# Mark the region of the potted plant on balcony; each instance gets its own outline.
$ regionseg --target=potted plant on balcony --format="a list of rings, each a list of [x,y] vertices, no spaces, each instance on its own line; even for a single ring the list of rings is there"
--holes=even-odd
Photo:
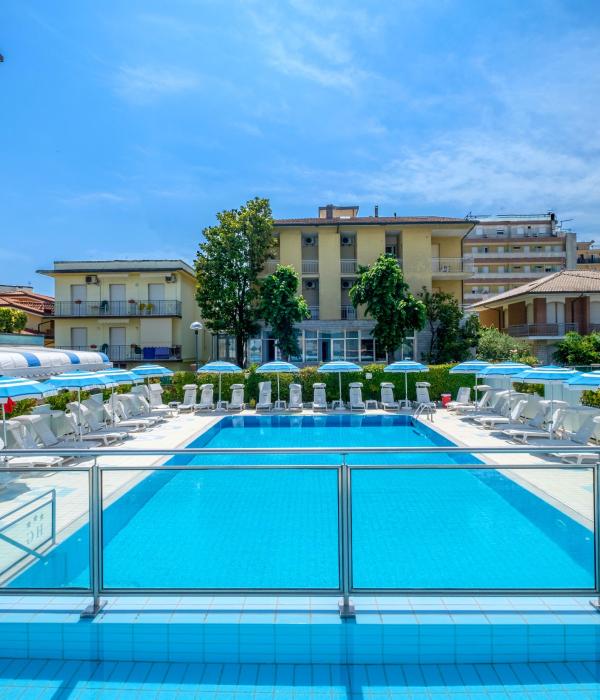
[[[146,306],[145,303],[141,302],[140,302],[138,306],[139,308],[140,313],[143,313]]]
[[[91,344],[90,347],[92,349],[96,349],[97,347],[97,345],[95,344]]]
[[[151,314],[154,309],[154,305],[153,303],[149,303],[145,305],[146,307],[147,314]]]

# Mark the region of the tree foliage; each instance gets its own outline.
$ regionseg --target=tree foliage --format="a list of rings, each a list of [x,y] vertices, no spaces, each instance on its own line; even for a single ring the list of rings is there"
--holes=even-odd
[[[307,304],[303,296],[297,294],[299,283],[298,275],[293,267],[279,265],[274,273],[266,277],[261,284],[261,291],[260,314],[270,328],[282,356],[286,360],[300,354],[296,324],[310,316]]]
[[[488,327],[480,330],[476,356],[478,359],[491,362],[506,361],[515,361],[524,362],[531,365],[538,364],[538,360],[533,354],[532,347],[527,342],[516,339],[500,331],[494,327]]]
[[[0,332],[7,333],[19,333],[25,329],[27,322],[27,315],[24,311],[7,307],[0,307]]]
[[[478,345],[480,327],[478,317],[473,314],[465,319],[458,301],[452,294],[439,291],[431,292],[424,288],[419,296],[425,307],[427,323],[430,331],[430,342],[429,351],[423,354],[423,359],[432,364],[440,364],[463,361],[470,357],[471,349]]]
[[[594,332],[587,335],[582,335],[576,332],[568,332],[563,339],[557,345],[554,355],[554,359],[558,362],[565,365],[587,365],[600,363],[600,333]]]
[[[381,255],[374,264],[368,267],[361,266],[358,271],[358,279],[350,291],[350,298],[354,308],[364,304],[366,315],[376,320],[372,334],[379,348],[388,353],[392,353],[404,343],[405,338],[424,327],[425,323],[425,305],[409,292],[409,287],[404,279],[402,271],[396,259],[390,255]]]
[[[259,294],[258,276],[270,254],[274,243],[272,233],[273,221],[269,200],[256,197],[237,209],[221,211],[217,215],[218,224],[203,229],[204,241],[199,246],[195,264],[197,283],[196,299],[207,328],[215,333],[225,333],[236,337],[236,358],[239,365],[244,366],[247,340],[260,329],[257,323]]]

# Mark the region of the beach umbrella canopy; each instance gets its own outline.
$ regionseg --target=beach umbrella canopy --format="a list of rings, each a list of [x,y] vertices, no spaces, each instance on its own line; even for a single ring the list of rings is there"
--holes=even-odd
[[[168,376],[169,377],[173,376],[174,372],[172,370],[157,364],[146,364],[142,365],[139,365],[131,369],[132,372],[141,377],[147,378]]]
[[[256,369],[257,373],[277,373],[277,399],[280,400],[280,386],[279,373],[297,373],[300,369],[291,363],[283,361],[272,361],[262,365]]]
[[[383,371],[387,373],[403,373],[405,381],[405,397],[404,402],[405,406],[408,406],[408,386],[407,379],[408,373],[429,372],[429,367],[418,362],[409,360],[400,360],[402,361],[397,361],[386,366]]]
[[[567,389],[580,391],[587,390],[594,390],[600,388],[600,370],[587,373],[577,373],[564,382]]]
[[[449,374],[479,374],[492,364],[490,362],[477,360],[468,360],[457,365],[450,369]]]
[[[507,377],[515,375],[526,370],[533,369],[528,365],[523,363],[513,362],[503,362],[499,363],[491,364],[479,372],[480,376],[484,377],[497,376],[502,376]]]
[[[341,373],[356,372],[362,372],[362,367],[354,363],[340,360],[341,361],[332,361],[321,365],[318,369],[318,373],[338,373],[339,377],[339,398],[340,408],[344,407],[342,399],[342,390]]]
[[[81,390],[88,391],[94,389],[113,389],[117,384],[117,382],[107,377],[101,372],[95,372],[75,371],[54,376],[42,384],[58,391],[60,390],[77,391],[77,402],[81,407]],[[80,440],[82,435],[82,425],[79,421],[79,428]]]
[[[120,369],[109,369],[111,370],[101,371],[99,374],[118,384],[136,384],[143,383],[143,378],[131,371]]]
[[[45,386],[45,384],[31,379],[9,376],[0,376],[0,404],[2,416],[3,428],[3,439],[4,445],[6,445],[5,404],[8,400],[40,399],[49,396],[56,395],[57,390],[53,388]]]
[[[236,373],[244,371],[240,367],[232,363],[225,361],[214,361],[208,363],[197,369],[197,373],[217,373],[219,376],[219,404],[221,401],[221,374],[228,373]]]

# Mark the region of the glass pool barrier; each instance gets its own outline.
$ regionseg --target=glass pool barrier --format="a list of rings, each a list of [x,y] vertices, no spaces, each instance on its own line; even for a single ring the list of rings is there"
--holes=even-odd
[[[340,615],[354,616],[353,597],[362,595],[459,596],[588,595],[596,607],[600,601],[600,553],[598,515],[600,511],[598,447],[562,447],[555,444],[545,447],[466,448],[462,447],[232,448],[41,450],[3,450],[0,468],[0,594],[5,595],[85,595],[94,601],[84,614],[91,617],[101,610],[105,596],[200,595],[335,595],[340,597]],[[546,462],[527,464],[518,456],[557,453],[576,455],[585,463],[565,464]],[[11,466],[10,457],[62,457],[59,466]],[[486,463],[476,455],[490,456],[496,463]]]

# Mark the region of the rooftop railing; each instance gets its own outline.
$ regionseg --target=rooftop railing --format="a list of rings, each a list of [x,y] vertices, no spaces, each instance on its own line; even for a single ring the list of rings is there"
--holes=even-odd
[[[104,596],[123,595],[339,595],[341,616],[353,617],[352,595],[496,596],[581,595],[600,598],[600,542],[597,518],[600,511],[600,465],[522,463],[517,454],[548,454],[548,447],[435,447],[238,448],[2,450],[2,457],[56,457],[85,460],[76,464],[29,468],[1,465],[0,480],[6,488],[0,507],[0,592],[9,595],[87,595],[94,601],[84,615],[93,616],[102,609]],[[543,505],[531,522],[547,534],[531,542],[530,560],[554,561],[559,547],[567,547],[577,564],[571,572],[549,569],[522,574],[519,560],[504,568],[494,566],[495,548],[510,534],[496,520],[490,500],[480,504],[461,490],[462,479],[449,479],[450,472],[468,473],[513,505],[516,520],[521,522],[532,499]],[[538,484],[527,489],[527,473],[551,471],[554,486],[574,474],[591,499],[588,519],[558,510],[551,494],[544,501]],[[163,487],[178,508],[147,520],[143,537],[144,555],[126,539],[118,541],[118,556],[106,549]],[[428,509],[430,522],[440,523],[435,552],[420,544],[421,531],[413,531],[402,546],[415,509]],[[206,512],[186,508],[191,487],[185,480],[178,486],[172,479],[187,472],[202,474],[194,489],[207,490]],[[272,508],[265,500],[265,484],[274,481],[289,507],[286,518],[271,522]],[[46,493],[29,501],[21,488],[10,489],[11,480],[43,474]],[[213,569],[186,565],[190,543],[207,542]],[[479,563],[475,552],[460,546],[473,518],[491,526],[474,530],[486,555]],[[376,493],[389,502],[391,520],[378,524],[379,506],[368,500]],[[564,454],[583,453],[600,459],[600,447],[551,447]],[[248,542],[258,550],[248,552],[233,534],[246,523],[251,525]],[[231,579],[220,578],[219,562],[240,562]],[[408,492],[400,482],[426,470],[429,474]],[[169,530],[177,542],[176,566],[169,566]],[[432,563],[428,584],[416,561]],[[493,455],[497,463],[475,462],[474,454]],[[209,510],[215,499],[225,499],[229,507]],[[378,518],[369,517],[366,502],[377,509]],[[258,526],[261,538],[251,535]],[[247,488],[238,488],[243,476]],[[390,490],[390,477],[398,482]]]
[[[123,301],[111,301],[107,300],[97,301],[55,301],[54,317],[116,317],[165,316],[181,316],[181,301],[175,300],[132,300]]]

